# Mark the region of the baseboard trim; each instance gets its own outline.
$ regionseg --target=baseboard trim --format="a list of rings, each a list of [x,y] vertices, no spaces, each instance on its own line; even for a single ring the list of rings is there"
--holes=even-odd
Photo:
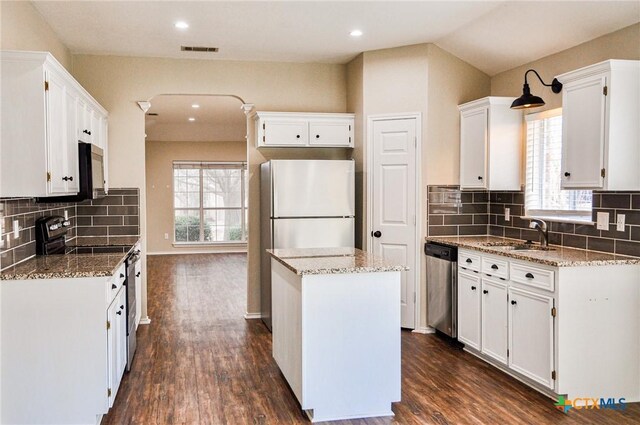
[[[151,319],[147,316],[141,318],[139,322],[140,325],[147,325],[151,323]]]
[[[183,251],[185,250],[175,251],[165,251],[149,252],[146,254],[152,256],[169,255],[177,255],[200,254],[207,254],[230,253],[247,253],[247,248],[238,247],[236,248],[232,248],[213,250],[191,250]]]
[[[244,319],[246,320],[261,319],[261,313],[251,313],[247,312],[246,314],[245,312]]]
[[[412,331],[413,333],[426,334],[431,334],[435,333],[435,329],[432,328],[427,326],[428,327],[419,327],[415,329]]]

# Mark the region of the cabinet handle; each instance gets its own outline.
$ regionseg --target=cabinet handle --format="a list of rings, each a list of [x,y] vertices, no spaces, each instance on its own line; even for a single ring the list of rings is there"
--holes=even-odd
[[[71,176],[65,176],[61,179],[64,181],[73,181],[73,177]]]
[[[117,315],[121,315],[122,313],[122,311],[117,311],[116,313]]]
[[[466,259],[466,263],[472,264],[470,263],[474,262],[469,258]]]
[[[320,137],[320,135],[316,135],[316,139],[319,139]]]
[[[570,177],[571,173],[569,172],[565,172],[564,175],[566,177]]]
[[[483,290],[483,294],[487,294],[490,292],[487,290]]]
[[[136,277],[140,277],[141,273],[142,272],[137,272]]]
[[[124,309],[124,305],[121,305],[120,308],[122,311]]]
[[[533,279],[534,277],[535,276],[531,273],[526,273],[525,277],[529,279]]]
[[[89,130],[85,129],[84,131],[83,129],[83,133],[87,134],[88,135],[92,134],[91,133]]]
[[[476,286],[471,286],[471,290],[475,291],[477,289]]]
[[[517,305],[517,301],[515,300],[511,300],[511,305]]]
[[[482,176],[478,176],[478,180],[483,180],[483,177]]]
[[[494,264],[490,267],[494,270],[498,270],[500,268],[495,264]]]
[[[114,284],[113,283],[111,288],[113,289],[116,289],[118,287]]]
[[[300,139],[301,136],[300,135],[296,135],[296,138],[299,139]]]

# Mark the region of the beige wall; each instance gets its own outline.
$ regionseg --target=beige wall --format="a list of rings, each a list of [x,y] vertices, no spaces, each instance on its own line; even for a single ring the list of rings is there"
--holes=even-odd
[[[623,59],[640,60],[640,23],[628,27],[574,47],[498,74],[491,78],[491,96],[508,96],[519,97],[522,93],[525,71],[532,68],[538,72],[546,83],[550,83],[555,76],[573,70],[609,59]],[[534,75],[530,74],[528,80],[532,93],[543,98],[547,105],[534,111],[539,111],[556,108],[562,106],[562,93],[554,94],[549,87],[543,87]]]
[[[356,210],[355,227],[355,245],[359,248],[363,248],[364,235],[366,231],[366,211],[364,203],[364,186],[365,182],[364,157],[364,145],[363,141],[365,121],[364,116],[364,82],[363,80],[364,54],[360,54],[347,65],[347,111],[355,114],[354,133],[354,148],[352,151],[352,157],[355,161],[356,180],[355,191],[355,206]]]
[[[346,108],[346,74],[344,65],[217,61],[209,60],[184,60],[84,55],[74,56],[73,74],[78,80],[109,112],[109,162],[111,185],[115,187],[141,187],[141,231],[144,239],[147,234],[145,168],[144,115],[135,102],[161,94],[232,94],[240,97],[260,110],[281,111],[344,112]],[[266,159],[269,153],[261,153],[253,146],[253,124],[249,129],[249,142],[247,152],[249,163],[249,229],[259,229],[259,181],[258,164]],[[259,312],[259,233],[250,231],[249,238],[248,304],[246,309],[250,313]],[[303,157],[314,157],[318,152],[311,150],[286,154]],[[145,303],[142,314],[146,314],[146,298]],[[271,155],[280,155],[279,150]]]
[[[68,70],[72,70],[72,55],[66,47],[30,2],[26,1],[1,1],[0,6],[0,50],[15,50],[48,51]]]
[[[187,251],[195,251],[194,247],[173,247],[173,161],[180,160],[191,161],[247,161],[247,146],[245,141],[217,142],[186,142],[146,141],[145,161],[146,173],[147,229],[147,252],[151,254],[156,253],[183,253]],[[220,247],[211,246],[207,247],[197,247],[198,252],[213,252],[220,251]],[[164,239],[165,232],[169,235],[169,240]]]

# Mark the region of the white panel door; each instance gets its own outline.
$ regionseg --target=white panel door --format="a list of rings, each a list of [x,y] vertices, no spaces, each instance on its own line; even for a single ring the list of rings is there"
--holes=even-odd
[[[466,272],[459,270],[458,275],[458,340],[479,351],[481,347],[481,317],[480,278],[478,274]]]
[[[486,170],[488,134],[488,109],[484,107],[476,110],[461,113],[460,177],[460,185],[462,189],[471,188],[485,188],[487,184],[487,175]]]
[[[401,319],[402,327],[415,328],[415,316],[416,258],[417,249],[416,236],[417,229],[416,224],[416,138],[417,118],[377,120],[373,122],[373,129],[372,208],[373,213],[371,226],[373,239],[372,244],[373,253],[390,261],[397,262],[408,266],[409,271],[402,272],[401,287]]]
[[[606,76],[599,75],[576,83],[568,83],[563,88],[563,126],[561,184],[561,188],[602,188],[605,180],[601,175],[601,170],[604,166],[605,122],[605,115],[606,97],[602,91],[607,82]]]
[[[481,284],[482,288],[481,317],[481,327],[482,333],[481,337],[482,345],[481,351],[485,354],[504,364],[507,364],[507,347],[508,299],[507,287],[506,282],[501,282],[500,280],[483,277]]]
[[[355,162],[351,160],[276,160],[271,162],[273,187],[273,217],[350,217],[355,215]]]
[[[555,301],[550,297],[515,288],[509,288],[509,367],[529,378],[549,388],[554,388],[554,383],[552,379],[553,361],[553,324],[552,309]]]
[[[321,218],[305,219],[299,218],[297,219],[273,219],[273,246],[275,249],[292,248],[320,248],[343,247],[354,247],[355,218]]]

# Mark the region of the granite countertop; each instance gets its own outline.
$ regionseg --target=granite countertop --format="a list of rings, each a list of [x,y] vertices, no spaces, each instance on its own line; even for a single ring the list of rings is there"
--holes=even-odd
[[[384,260],[367,252],[353,248],[309,248],[307,249],[281,249],[267,250],[273,258],[298,275],[339,274],[403,271],[409,270],[406,266],[392,263]]]
[[[524,244],[522,240],[491,236],[453,236],[447,237],[440,236],[436,237],[426,237],[424,240],[458,247],[471,249],[512,258],[558,267],[596,266],[609,265],[623,265],[640,264],[640,257],[634,257],[552,245],[553,250],[548,251],[538,250],[516,251],[504,246]]]
[[[0,272],[0,280],[58,279],[96,277],[107,277],[112,276],[117,269],[123,263],[127,256],[128,252],[122,253],[82,253],[62,255],[36,256],[17,265]]]

